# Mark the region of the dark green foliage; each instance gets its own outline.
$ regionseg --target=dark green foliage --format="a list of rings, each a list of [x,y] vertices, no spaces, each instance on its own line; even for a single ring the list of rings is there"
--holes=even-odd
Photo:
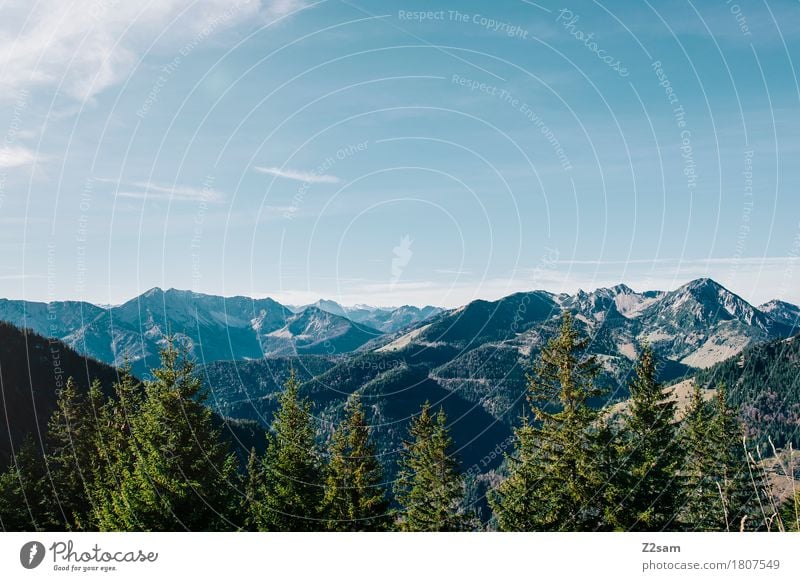
[[[84,531],[97,529],[95,498],[100,457],[97,452],[96,441],[101,424],[96,412],[103,406],[104,398],[99,383],[95,382],[87,392],[79,391],[75,382],[70,378],[59,392],[55,411],[49,421],[45,440],[47,455],[42,457],[29,441],[16,456],[16,461],[1,478],[0,504],[5,504],[6,508],[0,508],[0,520],[17,522],[12,527],[20,527],[20,513],[27,515],[21,522],[27,522],[26,526],[17,530],[53,530]],[[17,516],[11,518],[5,515],[6,511],[17,512]]]
[[[129,508],[120,492],[120,487],[123,480],[131,477],[134,461],[134,452],[131,428],[132,420],[139,411],[143,395],[143,386],[130,374],[130,368],[126,365],[120,371],[120,378],[114,385],[115,397],[107,399],[97,411],[97,429],[94,442],[97,457],[91,492],[96,527],[100,530],[111,531],[117,530],[121,527],[119,515],[127,512]]]
[[[453,443],[448,431],[446,415],[442,409],[434,416],[430,406],[426,401],[419,415],[411,423],[409,430],[410,439],[404,442],[399,463],[400,468],[395,488],[396,498],[400,505],[398,527],[402,531],[461,531],[468,527],[472,518],[463,509],[464,481],[458,470],[458,463],[451,450]]]
[[[791,496],[784,502],[780,508],[780,517],[785,531],[796,532],[800,532],[800,490],[797,490],[793,496]]]
[[[701,388],[696,385],[681,433],[685,456],[683,468],[685,501],[680,519],[686,529],[696,531],[723,531],[748,530],[760,527],[763,523],[759,509],[760,486],[750,475],[755,472],[755,467],[750,465],[745,451],[743,426],[736,415],[736,410],[727,402],[727,389],[723,385],[718,387],[716,397],[710,402],[704,402]]]
[[[53,502],[59,516],[63,517],[63,527],[70,531],[87,531],[96,529],[92,492],[94,479],[100,468],[97,447],[100,428],[98,413],[102,407],[104,399],[99,382],[94,382],[87,393],[80,393],[74,381],[70,378],[59,395],[57,407],[48,424],[48,447],[47,462],[53,489]]]
[[[200,531],[231,529],[236,465],[234,456],[213,425],[211,411],[201,403],[200,382],[194,373],[194,365],[186,352],[180,353],[170,341],[163,351],[161,367],[153,371],[154,380],[144,383],[144,395],[140,402],[125,388],[120,390],[117,420],[130,431],[130,442],[111,467],[112,478],[118,478],[118,487],[110,492],[109,505],[112,513],[103,515],[104,525],[117,530],[134,530],[157,531],[182,529]]]
[[[311,414],[311,402],[299,396],[299,382],[293,373],[288,380],[280,399],[280,405],[274,416],[263,464],[263,483],[253,518],[258,530],[279,531],[311,531],[323,528],[321,509],[323,489],[322,465],[316,442],[316,432]]]
[[[2,390],[0,401],[0,468],[5,468],[11,459],[13,449],[17,448],[32,434],[44,434],[47,429],[47,422],[57,406],[58,392],[65,387],[67,378],[72,378],[78,391],[85,393],[95,380],[100,380],[106,394],[110,394],[117,374],[114,368],[89,358],[80,355],[63,343],[37,335],[29,330],[18,329],[0,320],[0,383]]]
[[[723,383],[729,387],[730,404],[739,408],[747,430],[748,439],[758,446],[769,447],[768,436],[777,448],[784,448],[791,442],[796,449],[800,447],[800,400],[800,337],[787,340],[780,340],[749,347],[739,355],[698,373],[696,380],[699,384],[708,387]]]
[[[463,349],[477,346],[488,341],[497,341],[511,338],[537,324],[545,321],[560,310],[551,296],[543,292],[536,291],[513,294],[494,302],[479,300],[473,301],[456,311],[446,312],[434,318],[418,337],[432,343],[440,342],[453,345]]]
[[[435,376],[440,385],[453,390],[459,397],[475,404],[481,405],[495,417],[510,425],[516,421],[522,411],[522,405],[527,388],[526,373],[529,367],[526,359],[521,356],[517,345],[489,343],[468,351],[435,370]]]
[[[477,530],[482,527],[465,507],[481,505],[486,488],[494,483],[497,460],[509,439],[506,425],[494,421],[495,390],[506,391],[501,366],[517,366],[513,349],[503,350],[500,368],[483,371],[499,380],[496,386],[479,381],[459,386],[460,364],[480,369],[484,346],[455,361],[449,347],[407,349],[360,355],[360,368],[319,357],[319,371],[338,382],[336,390],[307,375],[305,385],[291,373],[282,394],[263,399],[275,418],[265,444],[251,450],[253,426],[221,419],[209,411],[190,359],[169,345],[153,380],[141,383],[124,367],[113,389],[69,380],[59,392],[44,385],[45,410],[54,409],[38,448],[31,443],[16,448],[11,465],[0,475],[0,527],[4,530],[385,530],[393,524],[407,531]],[[769,432],[755,430],[765,424],[787,443],[795,436],[791,400],[796,383],[773,381],[777,376],[788,376],[797,363],[796,340],[747,351],[737,362],[700,374],[701,378],[725,376],[736,382],[730,393],[722,385],[711,402],[703,402],[704,390],[698,387],[683,421],[674,422],[675,406],[662,392],[652,351],[644,348],[630,386],[631,402],[623,416],[613,419],[596,407],[604,401],[596,360],[587,356],[587,342],[566,314],[558,336],[547,343],[529,380],[529,413],[514,432],[514,451],[506,457],[507,477],[488,497],[500,530],[743,530],[797,528],[795,500],[789,499],[780,507],[766,495],[768,471],[747,458],[744,440],[746,433],[761,442]],[[394,478],[394,465],[380,467],[379,456],[401,446],[403,422],[423,406],[403,446],[395,492],[399,509],[387,516],[390,499],[383,485],[386,474]],[[343,418],[333,433],[315,427],[309,398],[321,403],[325,424]],[[458,452],[470,460],[469,478],[461,477],[452,439],[469,445]],[[368,400],[379,427],[369,429],[361,402]],[[316,441],[329,436],[329,462],[326,467]],[[230,452],[230,437],[242,439],[238,456]],[[444,403],[437,413],[424,401],[430,398]],[[4,392],[19,403],[23,388]],[[740,401],[748,428],[745,433],[738,408]],[[762,379],[769,389],[759,392],[754,383]],[[14,378],[4,363],[2,379]],[[460,420],[448,427],[445,413]],[[294,359],[284,359],[282,374]]]
[[[260,513],[260,495],[264,486],[264,468],[261,460],[253,447],[250,453],[243,477],[243,483],[242,487],[243,493],[240,504],[240,513],[243,518],[243,529],[249,531],[258,531],[258,526],[257,517]]]
[[[349,531],[374,531],[387,530],[392,522],[388,513],[389,503],[383,483],[383,472],[373,444],[370,440],[370,431],[360,399],[356,396],[348,402],[345,419],[333,435],[330,445],[330,458],[327,472],[323,511],[330,530]]]
[[[396,451],[402,448],[410,419],[416,416],[426,401],[438,401],[448,418],[459,418],[449,426],[449,432],[455,443],[453,448],[458,454],[459,461],[466,466],[488,469],[495,468],[500,464],[503,455],[493,453],[496,446],[509,437],[509,429],[497,421],[480,406],[470,404],[429,378],[425,368],[400,366],[390,370],[364,385],[358,392],[363,402],[369,402],[373,415],[380,420],[371,432],[380,456],[389,460],[384,467],[386,478],[393,481],[397,472]]]
[[[521,426],[514,431],[514,452],[507,456],[508,476],[488,498],[499,530],[520,532],[536,530],[539,522],[535,520],[535,504],[540,500],[536,491],[540,478],[537,447],[536,442],[537,434],[527,417],[523,417]]]
[[[377,449],[378,457],[384,460],[383,471],[386,480],[393,480],[396,473],[396,451],[401,445],[410,417],[415,415],[426,400],[440,401],[448,417],[460,419],[450,427],[462,463],[472,467],[478,465],[485,470],[497,468],[503,456],[495,453],[488,464],[481,463],[494,449],[497,444],[510,436],[509,425],[497,421],[486,404],[474,405],[471,398],[462,382],[458,381],[451,386],[432,378],[435,367],[453,359],[458,351],[452,347],[411,345],[398,351],[360,353],[344,359],[326,372],[322,367],[333,364],[318,357],[268,359],[257,362],[215,363],[204,367],[207,385],[222,398],[235,394],[235,403],[223,409],[240,417],[257,418],[267,429],[279,404],[280,390],[269,391],[276,380],[288,377],[287,366],[294,361],[299,367],[297,377],[301,384],[300,392],[314,403],[314,415],[325,419],[318,425],[317,441],[327,441],[332,435],[333,427],[345,419],[345,403],[351,395],[357,394],[375,417],[380,419],[370,432]],[[504,384],[491,389],[499,394],[506,389]],[[241,458],[242,463],[246,462],[246,452]],[[236,389],[225,386],[232,382]],[[242,378],[236,376],[241,368]],[[316,375],[309,379],[308,372]]]
[[[724,503],[725,513],[725,530],[751,530],[761,528],[764,524],[759,508],[762,500],[763,488],[753,481],[752,475],[756,470],[746,452],[745,427],[740,419],[738,409],[729,403],[727,387],[723,384],[718,386],[716,395],[713,401],[714,415],[711,427],[710,439],[717,451],[716,457],[718,469],[717,475],[718,485]]]
[[[335,365],[336,361],[332,356],[304,355],[302,356],[261,358],[244,361],[220,361],[207,363],[202,368],[202,376],[208,389],[207,405],[224,417],[268,422],[277,406],[277,399],[286,381],[294,370],[300,383],[308,381],[324,373]]]
[[[526,420],[516,432],[517,448],[509,460],[509,478],[500,485],[493,503],[501,530],[526,530],[549,531],[565,530],[590,531],[602,528],[604,507],[601,490],[607,478],[600,469],[599,461],[602,445],[597,426],[599,412],[591,407],[590,400],[602,395],[595,383],[600,368],[595,358],[584,356],[589,339],[579,335],[569,313],[564,313],[559,335],[549,341],[541,353],[533,375],[530,379],[530,398],[537,423],[529,425]]]
[[[636,368],[636,375],[630,386],[631,399],[627,415],[623,418],[620,433],[619,465],[608,485],[617,488],[606,518],[612,527],[619,530],[642,531],[659,531],[667,529],[675,518],[680,501],[680,482],[676,473],[682,460],[676,436],[675,417],[676,403],[671,394],[665,394],[660,383],[656,379],[656,367],[653,350],[645,345],[640,355]]]
[[[14,456],[10,465],[4,472],[0,473],[0,531],[37,531],[57,529],[54,525],[55,515],[49,502],[50,498],[45,465],[32,440],[27,439]]]
[[[712,416],[712,409],[704,400],[702,390],[699,385],[695,385],[690,405],[686,413],[681,432],[681,444],[685,454],[682,470],[685,479],[684,486],[685,495],[682,509],[681,520],[684,527],[691,530],[717,530],[720,521],[724,522],[724,513],[722,509],[719,495],[715,485],[713,473],[706,471],[715,464],[714,451],[708,437],[711,428]]]

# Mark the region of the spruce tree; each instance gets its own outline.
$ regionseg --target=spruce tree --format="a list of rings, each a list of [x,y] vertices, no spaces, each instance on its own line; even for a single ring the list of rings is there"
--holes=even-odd
[[[724,385],[718,386],[715,398],[710,403],[703,400],[701,388],[696,383],[682,429],[682,438],[685,455],[683,470],[685,481],[685,501],[681,514],[681,522],[684,528],[695,531],[735,531],[760,527],[758,515],[759,491],[753,488],[743,441],[743,427],[737,416],[737,411],[727,403],[727,391]]]
[[[620,523],[620,514],[626,509],[625,504],[630,485],[630,479],[623,469],[626,447],[626,437],[624,428],[620,426],[619,420],[610,408],[605,408],[597,421],[596,444],[598,451],[598,469],[603,478],[603,484],[600,491],[600,502],[603,506],[602,513],[602,525],[597,529],[604,530],[626,530]]]
[[[99,530],[104,531],[128,530],[132,519],[132,508],[126,501],[126,496],[120,493],[122,483],[133,478],[132,474],[135,461],[135,449],[131,427],[132,420],[139,411],[144,395],[144,389],[140,382],[132,375],[130,367],[127,363],[119,371],[119,378],[114,384],[114,396],[106,399],[94,407],[94,412],[97,418],[97,429],[94,434],[97,456],[92,479],[91,496],[95,522]]]
[[[10,532],[55,530],[55,516],[47,489],[46,470],[43,459],[32,440],[28,437],[13,456],[7,469],[0,474],[0,530]]]
[[[213,426],[211,412],[202,402],[201,382],[194,373],[194,364],[186,351],[179,352],[170,339],[161,354],[161,367],[153,371],[154,380],[145,382],[143,399],[133,415],[128,415],[132,444],[132,463],[126,466],[124,462],[118,467],[119,489],[112,492],[112,502],[120,529],[154,531],[177,530],[208,531],[229,529],[234,511],[235,458],[221,438],[220,431]]]
[[[6,496],[5,508],[0,508],[0,520],[15,521],[14,527],[19,527],[21,521],[29,523],[21,530],[53,530],[84,531],[97,529],[92,491],[95,486],[95,471],[97,464],[96,432],[99,428],[94,413],[95,407],[103,405],[104,397],[98,382],[93,383],[88,392],[81,393],[73,379],[69,378],[57,395],[56,408],[49,420],[44,440],[45,453],[41,455],[31,441],[26,441],[9,470],[0,479],[0,496]],[[17,512],[14,518],[1,516],[6,511]]]
[[[548,342],[541,352],[533,374],[529,379],[529,396],[536,422],[530,425],[525,422],[516,431],[517,447],[509,459],[509,476],[499,487],[493,501],[501,530],[566,531],[584,531],[597,530],[603,526],[604,506],[602,488],[607,478],[601,469],[600,455],[603,443],[597,425],[600,414],[590,406],[591,399],[600,396],[603,392],[594,384],[600,367],[594,357],[583,355],[589,343],[574,327],[571,315],[567,312],[563,316],[559,334]]]
[[[336,531],[376,531],[387,530],[392,522],[388,513],[389,503],[383,484],[383,470],[376,456],[375,446],[370,440],[370,430],[366,422],[366,417],[359,397],[355,395],[347,402],[344,420],[334,433],[331,440],[323,508],[329,529]]]
[[[321,510],[324,486],[321,461],[316,442],[316,435],[311,414],[311,402],[299,395],[299,383],[293,371],[279,399],[279,407],[274,415],[264,460],[264,482],[259,500],[254,506],[255,511],[254,518],[259,530],[278,531],[310,531],[322,529]]]
[[[92,491],[95,485],[100,455],[98,451],[98,433],[102,428],[101,419],[97,412],[102,409],[105,400],[99,382],[93,382],[86,394],[79,393],[74,381],[70,378],[58,397],[56,410],[49,420],[47,438],[48,445],[47,464],[53,489],[53,504],[58,507],[60,526],[69,531],[84,531],[97,529]]]
[[[240,514],[243,521],[243,529],[249,531],[258,531],[258,526],[257,517],[260,513],[261,509],[259,505],[260,497],[264,484],[264,471],[262,460],[257,454],[255,448],[252,448],[249,455],[242,481],[242,488],[243,494],[241,498],[240,509]]]
[[[717,488],[723,501],[725,524],[724,530],[733,531],[757,529],[764,525],[759,509],[760,496],[765,492],[750,477],[755,467],[749,465],[749,459],[745,449],[745,429],[737,408],[731,406],[728,400],[728,392],[726,384],[719,384],[713,403],[714,413],[711,432],[711,441],[718,454]]]
[[[722,509],[714,480],[716,462],[715,451],[710,443],[712,412],[711,406],[704,400],[702,390],[699,384],[695,384],[681,428],[681,444],[685,454],[682,469],[684,481],[684,499],[680,519],[684,529],[700,531],[713,531],[720,530],[719,526]]]
[[[611,485],[619,482],[618,495],[610,512],[611,525],[618,530],[639,531],[662,531],[674,522],[680,501],[680,483],[676,475],[681,462],[675,424],[676,403],[671,393],[665,393],[656,378],[657,372],[652,348],[645,345],[639,357],[635,371],[635,377],[630,386],[631,400],[627,413],[623,419],[619,457],[621,463]]]
[[[514,451],[506,457],[508,477],[489,495],[489,503],[498,527],[501,531],[520,532],[536,530],[538,523],[535,519],[534,503],[540,501],[535,489],[539,484],[536,441],[537,435],[527,416],[522,416],[521,425],[514,430]]]
[[[781,523],[785,531],[790,532],[800,532],[800,490],[798,490],[783,502],[780,507],[780,515]]]
[[[453,441],[448,432],[446,415],[442,409],[434,416],[427,401],[422,407],[420,415],[412,420],[409,429],[410,439],[404,442],[399,463],[400,468],[395,488],[396,498],[400,506],[398,526],[402,531],[463,531],[472,524],[472,518],[463,509],[464,485],[463,478],[458,470],[458,463],[452,451]]]

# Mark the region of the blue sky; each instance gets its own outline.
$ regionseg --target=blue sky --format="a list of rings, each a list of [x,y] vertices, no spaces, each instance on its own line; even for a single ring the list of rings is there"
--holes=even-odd
[[[227,295],[269,296],[295,305],[325,297],[345,303],[460,305],[474,298],[495,298],[520,290],[574,291],[625,282],[636,289],[670,289],[698,276],[711,276],[756,304],[775,297],[800,303],[800,114],[798,79],[800,5],[795,1],[685,2],[450,2],[166,0],[136,3],[97,0],[89,2],[0,3],[0,296],[37,300],[78,299],[115,304],[157,285]]]

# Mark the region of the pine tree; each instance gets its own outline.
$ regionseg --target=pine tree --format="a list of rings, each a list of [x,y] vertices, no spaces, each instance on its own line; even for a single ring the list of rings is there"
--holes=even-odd
[[[684,477],[684,487],[685,495],[680,519],[683,527],[689,530],[704,531],[720,530],[718,517],[723,513],[714,479],[716,460],[714,456],[715,452],[710,443],[712,416],[712,410],[703,397],[702,389],[699,384],[695,384],[687,411],[681,427],[681,442],[685,455],[682,470]]]
[[[680,483],[677,476],[681,458],[677,441],[675,422],[676,403],[671,393],[665,393],[656,378],[656,367],[652,349],[646,345],[641,352],[635,371],[636,375],[630,386],[631,400],[629,410],[623,420],[621,449],[619,453],[620,464],[616,479],[619,495],[610,514],[611,525],[618,530],[641,531],[662,531],[674,522],[680,501]]]
[[[28,441],[17,455],[14,464],[1,478],[0,487],[8,491],[7,509],[0,509],[0,514],[6,510],[17,511],[17,517],[12,518],[19,527],[21,513],[27,523],[26,530],[53,530],[84,531],[97,529],[93,494],[98,456],[96,445],[96,435],[99,428],[95,415],[95,407],[103,405],[104,397],[98,382],[94,382],[86,393],[81,393],[73,379],[69,378],[57,397],[56,408],[48,422],[46,434],[44,438],[45,454],[38,453],[32,442]]]
[[[47,464],[53,489],[53,504],[57,506],[60,526],[69,531],[97,530],[92,492],[97,471],[99,454],[97,447],[98,431],[101,427],[97,413],[103,406],[104,399],[99,382],[93,382],[87,394],[80,394],[74,381],[70,378],[58,397],[56,409],[49,421],[47,437],[48,447]]]
[[[330,530],[341,531],[376,531],[387,530],[392,522],[388,513],[389,503],[383,484],[383,472],[376,456],[375,447],[370,440],[370,432],[359,396],[353,396],[347,404],[344,421],[333,434],[330,446],[330,459],[327,471],[323,510]]]
[[[681,522],[686,529],[696,531],[733,531],[758,527],[758,491],[753,488],[743,442],[743,427],[737,416],[736,410],[727,404],[727,391],[724,385],[718,386],[716,398],[709,403],[704,401],[700,386],[696,384],[682,430],[683,446],[686,454],[683,467],[686,499],[681,514]]]
[[[764,524],[759,517],[759,496],[764,492],[755,487],[750,476],[755,467],[748,465],[749,460],[745,448],[745,430],[737,409],[729,404],[727,387],[723,384],[719,384],[714,401],[714,414],[711,433],[711,441],[718,454],[717,488],[723,501],[725,521],[725,530],[733,531],[758,529]]]
[[[409,428],[410,439],[404,442],[399,463],[400,468],[396,484],[396,498],[401,507],[398,525],[402,531],[460,531],[473,524],[471,516],[463,510],[464,482],[458,470],[458,463],[452,452],[453,441],[449,434],[446,416],[442,409],[434,416],[429,405],[426,401],[418,418],[413,419]]]
[[[122,483],[131,479],[135,462],[135,450],[131,428],[131,421],[139,411],[144,395],[144,389],[140,382],[132,375],[130,367],[127,363],[119,371],[118,381],[114,383],[114,396],[94,405],[94,412],[97,418],[95,437],[95,447],[97,454],[90,494],[94,513],[93,518],[99,530],[104,531],[125,530],[130,527],[132,507],[126,503],[126,496],[120,493]]]
[[[122,407],[130,426],[132,449],[132,462],[127,466],[124,460],[115,468],[120,480],[118,490],[112,492],[111,506],[115,509],[119,529],[154,531],[183,529],[198,531],[225,530],[230,528],[234,509],[235,458],[212,423],[211,411],[202,404],[201,384],[194,372],[194,364],[184,350],[181,354],[170,339],[161,354],[161,367],[153,371],[154,380],[145,382],[143,399],[132,416]]]
[[[32,440],[27,438],[14,455],[8,468],[0,474],[0,530],[10,532],[55,530],[55,518],[47,491],[46,470],[42,456],[38,452]]]
[[[626,449],[626,436],[625,431],[612,409],[606,408],[602,412],[597,422],[596,445],[598,452],[598,470],[603,476],[604,481],[600,491],[600,501],[603,506],[602,526],[597,527],[601,530],[625,530],[624,526],[620,526],[620,514],[626,509],[625,504],[630,487],[630,479],[623,469]]]
[[[318,452],[311,412],[311,402],[299,396],[299,383],[293,371],[279,400],[279,407],[274,416],[264,461],[264,483],[259,501],[255,505],[256,514],[254,518],[259,530],[278,531],[310,531],[322,529],[321,510],[324,484],[320,456]]]
[[[514,430],[514,452],[506,457],[508,476],[489,496],[489,503],[500,530],[504,531],[521,532],[535,530],[538,524],[534,519],[535,515],[534,503],[539,501],[536,491],[540,476],[538,472],[536,439],[537,435],[527,416],[522,416],[521,425]]]
[[[608,476],[601,472],[600,456],[602,443],[597,425],[600,414],[590,406],[590,400],[603,394],[594,383],[600,368],[595,358],[582,356],[589,342],[574,328],[571,314],[564,313],[559,335],[549,341],[541,352],[534,373],[529,379],[529,398],[537,424],[528,425],[525,421],[516,431],[517,447],[509,459],[509,476],[498,488],[493,501],[499,525],[502,530],[556,531],[561,530],[588,531],[602,528],[605,509],[601,490]],[[554,406],[559,411],[548,411]]]
[[[784,501],[780,507],[780,519],[785,531],[792,532],[800,532],[800,490],[797,490],[794,495],[792,495]]]
[[[264,470],[262,461],[257,454],[255,448],[252,448],[249,455],[248,460],[243,478],[243,486],[242,484],[243,495],[241,500],[240,513],[243,519],[243,529],[249,531],[258,531],[258,524],[256,515],[260,514],[261,508],[258,503],[260,502],[260,497],[264,484]]]

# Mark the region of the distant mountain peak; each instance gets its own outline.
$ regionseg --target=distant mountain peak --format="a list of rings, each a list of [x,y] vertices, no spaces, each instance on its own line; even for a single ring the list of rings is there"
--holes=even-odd
[[[779,299],[773,299],[761,305],[759,305],[758,309],[763,311],[768,312],[775,309],[780,308],[800,311],[800,307],[791,303],[786,302]]]
[[[710,278],[704,277],[688,282],[677,289],[665,295],[664,299],[666,306],[677,307],[685,303],[689,298],[711,312],[723,310],[733,317],[737,318],[748,319],[748,323],[757,311],[750,303]]]
[[[790,303],[776,299],[773,299],[757,307],[771,320],[789,328],[789,333],[795,333],[800,327],[800,307]]]
[[[305,319],[313,317],[330,317],[331,315],[338,316],[334,313],[332,313],[318,306],[314,305],[308,305],[301,311],[293,315],[292,318],[297,319]]]
[[[351,309],[356,310],[365,310],[369,311],[382,310],[394,310],[398,307],[381,307],[367,304],[363,303],[358,303],[349,308]],[[405,305],[406,307],[409,305]]]
[[[163,295],[165,291],[161,287],[156,286],[142,293],[139,297],[148,298],[155,296]]]
[[[113,365],[128,357],[142,374],[155,359],[165,333],[179,335],[201,350],[203,361],[261,358],[264,354],[325,353],[334,345],[337,354],[364,347],[381,334],[389,340],[393,334],[413,335],[415,341],[437,344],[441,340],[462,347],[488,341],[528,341],[563,310],[572,311],[589,331],[599,333],[609,351],[622,350],[628,355],[642,337],[658,345],[664,355],[694,366],[704,365],[764,337],[788,336],[800,330],[800,307],[775,299],[756,308],[707,276],[688,282],[675,290],[637,292],[625,284],[560,294],[539,290],[515,293],[492,301],[478,299],[452,310],[408,305],[392,308],[367,305],[345,306],[329,298],[292,310],[269,298],[259,299],[242,296],[227,297],[197,293],[188,290],[152,288],[120,305],[102,308],[91,304],[66,301],[50,303],[0,300],[0,319],[45,333]],[[54,328],[51,313],[56,312],[58,326]],[[694,353],[701,354],[693,359],[685,359]],[[420,334],[423,325],[431,328]]]
[[[622,294],[636,294],[634,290],[630,287],[623,283],[621,283],[611,287],[611,289],[615,295]]]
[[[746,317],[752,317],[757,310],[747,301],[710,278],[699,278],[683,285],[674,291],[667,293],[664,298],[675,304],[691,299],[710,308],[720,306],[731,315],[737,318]]]
[[[695,289],[705,289],[710,288],[727,290],[723,286],[712,279],[707,277],[701,277],[688,282],[680,288]]]
[[[313,308],[340,316],[346,316],[346,312],[343,306],[336,301],[325,299],[319,299],[319,300],[306,307],[306,309]]]

